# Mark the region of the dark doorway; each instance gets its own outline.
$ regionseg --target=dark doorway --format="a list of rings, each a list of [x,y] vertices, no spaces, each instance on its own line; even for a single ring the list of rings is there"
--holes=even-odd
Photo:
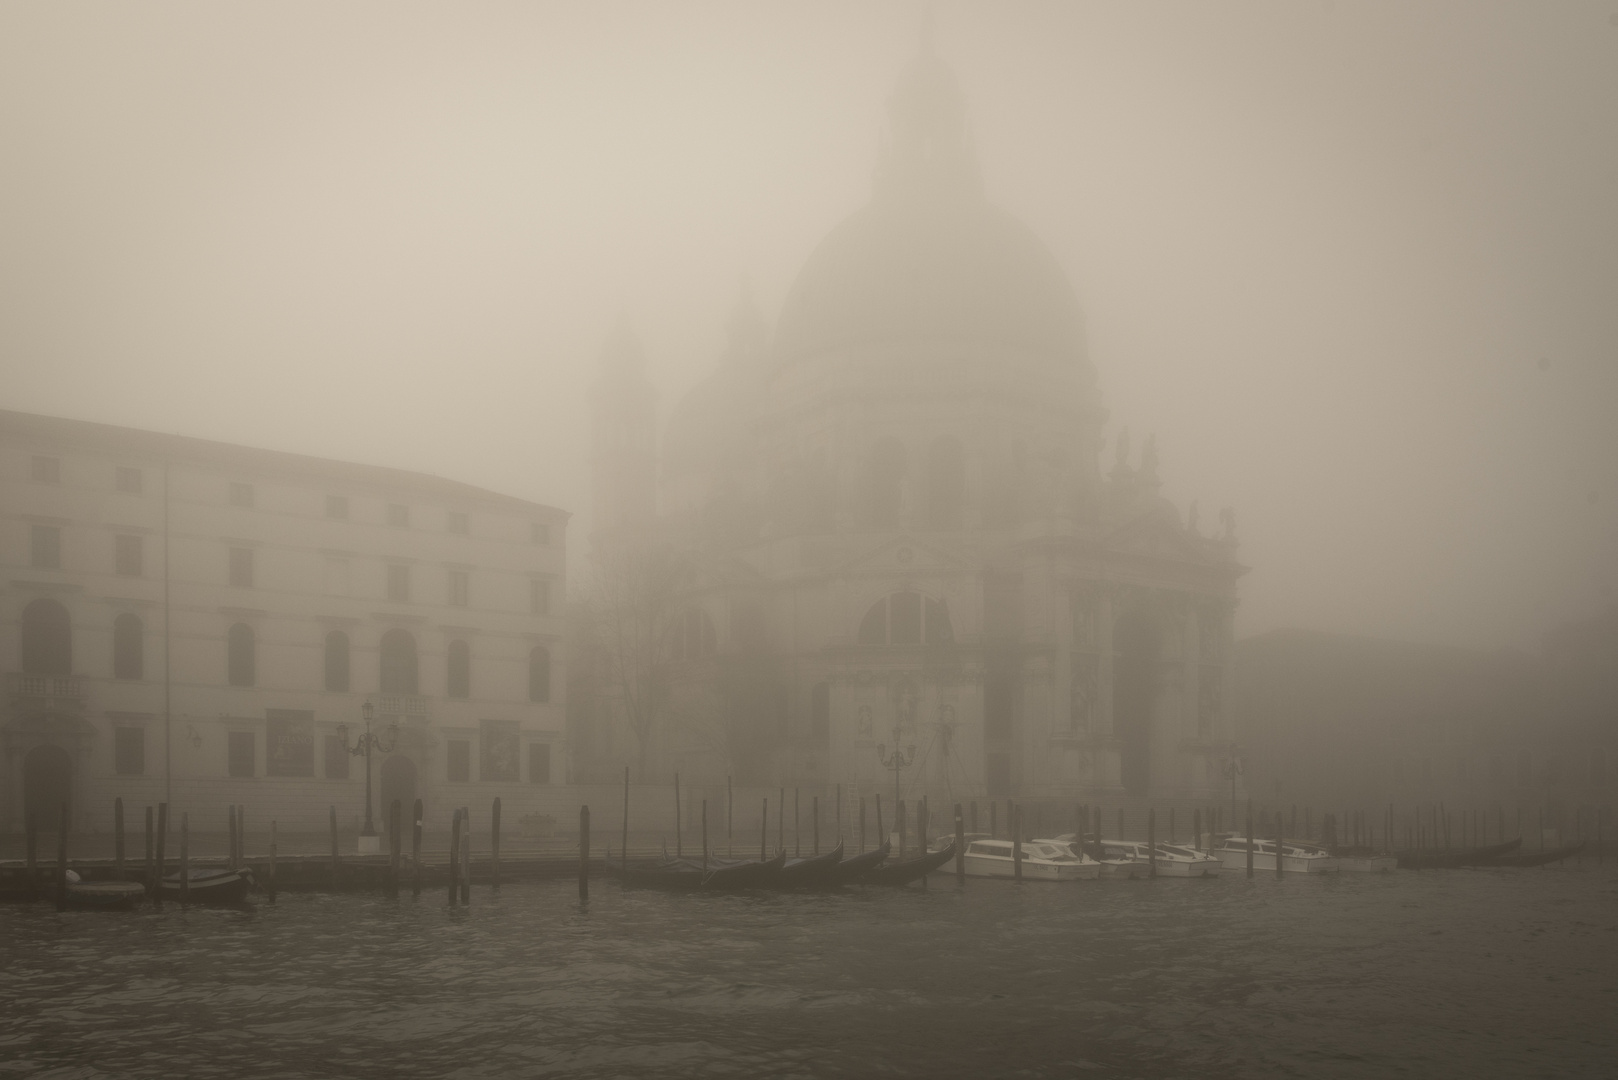
[[[1154,620],[1140,612],[1131,612],[1118,620],[1114,634],[1114,731],[1121,744],[1121,780],[1126,794],[1145,795],[1149,790],[1152,719],[1157,694],[1160,636]]]
[[[396,798],[401,808],[401,836],[408,836],[413,823],[413,809],[416,796],[417,769],[415,763],[408,757],[402,754],[394,754],[385,759],[380,768],[380,805],[378,809],[384,833],[388,829],[391,818],[391,805]]]
[[[25,758],[23,776],[25,812],[32,815],[39,829],[53,831],[59,826],[64,804],[71,805],[72,758],[66,750],[54,745],[40,745],[29,751]]]
[[[33,601],[24,608],[21,617],[21,666],[24,673],[59,676],[66,676],[72,674],[72,650],[70,617],[65,607],[55,599],[41,598]]]

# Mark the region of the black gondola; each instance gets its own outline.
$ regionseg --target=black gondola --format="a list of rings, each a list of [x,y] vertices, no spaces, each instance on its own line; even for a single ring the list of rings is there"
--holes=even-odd
[[[786,857],[784,851],[768,861],[725,862],[710,860],[706,869],[699,860],[683,859],[663,859],[624,867],[620,864],[608,863],[609,868],[625,885],[679,891],[729,891],[764,887],[772,883],[785,864]]]
[[[908,884],[938,870],[954,857],[954,845],[952,844],[940,851],[897,863],[888,863],[868,871],[857,878],[855,883],[868,885],[899,886]]]
[[[839,881],[838,869],[842,860],[843,844],[839,843],[831,852],[821,855],[787,861],[777,876],[771,883],[771,887],[790,888],[815,888],[835,884]]]
[[[843,860],[836,866],[835,882],[839,884],[852,883],[866,873],[882,865],[886,860],[891,851],[891,842],[885,839],[880,847]]]
[[[137,882],[113,880],[85,881],[74,871],[68,869],[66,887],[66,906],[78,909],[103,910],[126,910],[133,907],[144,899],[146,890],[144,886]]]

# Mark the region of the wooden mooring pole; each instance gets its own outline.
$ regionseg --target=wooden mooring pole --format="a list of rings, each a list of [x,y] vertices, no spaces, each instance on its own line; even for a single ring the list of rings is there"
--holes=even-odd
[[[470,806],[462,807],[462,830],[461,853],[462,860],[460,878],[460,901],[463,906],[470,904],[470,885],[472,861],[472,832],[470,824]]]
[[[491,872],[492,886],[498,887],[499,882],[500,839],[501,817],[501,798],[497,796],[493,799],[491,814]]]
[[[1252,879],[1254,871],[1254,846],[1252,808],[1252,803],[1249,797],[1246,808],[1247,828],[1246,877]]]
[[[149,895],[154,889],[155,875],[154,827],[154,808],[149,805],[145,807],[145,859],[146,881]]]
[[[844,838],[843,825],[843,793],[842,784],[836,785],[836,837],[838,844],[842,843]]]
[[[461,810],[457,808],[453,811],[449,850],[448,883],[448,902],[452,907],[456,904],[458,897],[459,845]]]
[[[926,855],[929,851],[929,804],[925,794],[917,806],[917,832],[919,849],[922,855]]]
[[[877,822],[878,842],[878,847],[889,841],[884,826],[880,793],[876,793],[874,797],[874,802]]]
[[[682,809],[680,794],[680,780],[679,773],[677,770],[674,775],[674,797],[676,805],[676,858],[683,857],[682,841],[683,837]]]
[[[36,813],[28,810],[25,814],[25,865],[27,893],[30,898],[37,897],[40,886],[37,856],[38,826]]]
[[[180,827],[180,865],[179,872],[180,884],[179,893],[182,906],[189,903],[189,863],[188,840],[188,812],[182,812]]]
[[[896,802],[896,814],[898,841],[898,856],[901,860],[905,856],[907,843],[907,819],[905,800],[899,799]]]
[[[424,803],[419,798],[414,801],[412,815],[412,897],[419,897],[421,892],[421,857]]]
[[[278,828],[276,820],[272,819],[270,829],[267,890],[269,899],[272,903],[276,900],[277,882],[276,861],[278,845]]]
[[[1013,842],[1014,880],[1018,883],[1023,882],[1023,852],[1021,836],[1021,806],[1013,806],[1009,813],[1009,823],[1012,830]]]
[[[766,796],[762,799],[761,818],[760,847],[760,863],[768,860],[767,847],[768,800]]]
[[[820,852],[818,800],[818,795],[813,795],[812,800],[812,853],[817,856]]]
[[[726,820],[727,856],[734,856],[733,837],[733,777],[727,774],[727,809]]]
[[[1284,866],[1283,833],[1281,826],[1281,816],[1277,810],[1276,819],[1275,839],[1276,844],[1275,861],[1275,877],[1278,881],[1282,879]]]
[[[580,811],[579,829],[580,845],[580,856],[578,872],[578,887],[580,907],[587,905],[589,896],[590,827],[590,813],[588,805],[582,805]]]
[[[168,806],[166,802],[158,803],[157,814],[155,869],[152,880],[152,893],[155,905],[160,907],[162,902],[162,880],[165,874],[166,837],[168,824]]]
[[[397,897],[399,890],[399,876],[402,848],[401,826],[402,822],[402,809],[400,800],[395,799],[390,802],[388,827],[389,841],[389,857],[388,890],[390,896]]]
[[[702,852],[702,866],[703,874],[707,875],[708,863],[708,856],[707,799],[702,799],[701,804],[701,830]]]
[[[989,804],[989,828],[990,836],[994,838],[999,838],[998,819],[998,801],[992,799]]]
[[[801,825],[800,802],[800,788],[794,787],[794,857],[801,857]]]
[[[624,771],[623,823],[622,830],[622,859],[626,870],[628,866],[629,809],[630,804],[629,800],[630,768],[626,765]]]
[[[55,897],[57,910],[65,910],[67,903],[67,894],[69,811],[69,804],[64,801],[61,806],[58,835]]]
[[[123,801],[121,797],[115,797],[114,809],[115,859],[115,879],[124,881],[125,875],[125,834]]]
[[[1149,808],[1147,814],[1147,837],[1149,872],[1149,877],[1154,879],[1157,875],[1157,860],[1155,844],[1155,808]]]
[[[784,852],[784,809],[785,805],[784,792],[784,785],[778,790],[778,833],[777,852]]]
[[[227,806],[227,847],[226,866],[233,871],[236,867],[236,807],[233,803]]]
[[[955,867],[958,884],[965,885],[965,866],[964,861],[965,853],[964,834],[965,830],[961,804],[957,802],[954,806],[955,845]]]
[[[858,853],[864,853],[866,846],[866,825],[865,798],[862,794],[859,801],[858,818]]]

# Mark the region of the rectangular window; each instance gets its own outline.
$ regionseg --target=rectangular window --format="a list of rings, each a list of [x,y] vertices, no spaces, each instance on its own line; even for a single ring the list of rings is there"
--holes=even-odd
[[[141,469],[130,467],[117,467],[115,473],[115,486],[118,491],[137,494],[143,492],[143,473]]]
[[[449,595],[448,603],[452,606],[465,607],[469,605],[469,574],[464,571],[450,571],[448,575]]]
[[[536,784],[545,784],[550,782],[551,748],[548,743],[531,743],[529,749],[529,782]]]
[[[515,782],[519,780],[519,732],[516,720],[480,720],[480,742],[481,748],[480,775],[481,781]]]
[[[312,710],[295,710],[267,709],[266,714],[266,774],[272,776],[289,776],[310,777],[314,776],[313,749],[313,732],[314,714]]]
[[[232,546],[229,550],[229,585],[241,587],[252,587],[254,583],[254,551],[250,548]]]
[[[536,522],[531,522],[531,543],[538,545],[550,545],[550,531],[548,523]]]
[[[399,527],[408,527],[410,523],[410,510],[407,505],[399,504],[389,504],[387,508],[387,521],[390,526]]]
[[[31,544],[31,564],[34,568],[45,569],[59,569],[61,564],[60,552],[61,546],[61,530],[53,526],[33,525],[32,529]]]
[[[349,757],[342,736],[329,734],[324,737],[325,777],[331,779],[349,779]]]
[[[255,502],[255,492],[252,484],[241,482],[231,482],[229,493],[229,500],[231,505],[241,507],[253,507]]]
[[[228,733],[228,772],[231,777],[251,777],[255,775],[255,734],[250,731],[233,731]]]
[[[447,758],[447,780],[451,782],[468,782],[470,778],[470,743],[466,740],[448,740],[446,744]]]
[[[144,775],[144,729],[139,727],[116,727],[115,732],[115,770],[118,775]]]
[[[121,575],[139,577],[143,572],[143,536],[130,534],[115,534],[115,572]]]
[[[60,459],[53,457],[35,455],[32,459],[32,478],[34,482],[55,484],[60,482]]]
[[[550,598],[549,581],[545,579],[533,579],[530,584],[530,609],[533,614],[548,614],[550,609]]]
[[[447,512],[446,527],[449,533],[464,535],[469,533],[469,521],[467,512]]]
[[[347,496],[337,495],[327,495],[325,502],[326,509],[325,511],[326,517],[334,519],[345,520],[349,518],[349,500]]]
[[[401,602],[408,601],[410,597],[409,567],[404,565],[388,565],[387,570],[387,581],[386,594],[388,600]]]

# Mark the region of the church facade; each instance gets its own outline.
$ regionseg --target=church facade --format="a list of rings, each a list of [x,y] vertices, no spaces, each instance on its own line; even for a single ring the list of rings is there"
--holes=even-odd
[[[1228,789],[1232,758],[1231,643],[1239,566],[1230,513],[1211,537],[1162,498],[1152,439],[1132,454],[1125,434],[1104,464],[1103,408],[1076,298],[1061,267],[1033,232],[985,197],[958,83],[944,63],[924,51],[898,81],[870,202],[830,232],[804,265],[773,327],[745,301],[730,318],[728,345],[711,375],[675,405],[656,441],[654,397],[636,341],[620,332],[603,353],[594,403],[594,548],[599,586],[637,593],[646,630],[635,658],[597,637],[601,673],[587,731],[574,734],[585,774],[638,760],[648,780],[678,771],[699,782],[826,785],[892,791],[896,752],[905,791],[950,796],[1209,798]]]

